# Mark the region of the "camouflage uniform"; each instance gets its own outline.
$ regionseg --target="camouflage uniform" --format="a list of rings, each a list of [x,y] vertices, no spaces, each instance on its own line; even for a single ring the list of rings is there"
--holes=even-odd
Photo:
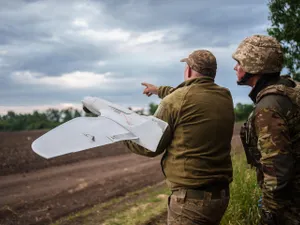
[[[260,224],[293,225],[300,224],[300,114],[300,91],[293,80],[278,75],[282,69],[283,57],[280,44],[274,39],[270,37],[258,35],[254,35],[245,39],[238,48],[233,57],[250,76],[254,74],[263,74],[249,94],[255,105],[255,108],[244,125],[241,130],[241,137],[249,164],[256,167],[258,183],[262,190],[262,199],[261,220]]]
[[[161,165],[166,181],[172,192],[168,200],[168,225],[175,225],[210,224],[214,225],[219,223],[228,205],[229,199],[229,184],[232,180],[232,165],[230,153],[234,122],[234,114],[232,97],[228,89],[221,87],[214,83],[214,76],[216,69],[216,61],[213,55],[209,51],[200,50],[193,52],[188,58],[180,60],[187,63],[193,70],[204,73],[209,75],[185,81],[175,88],[164,86],[159,87],[158,95],[162,100],[155,114],[156,117],[167,122],[169,125],[160,142],[156,152],[152,152],[130,141],[125,142],[126,146],[134,153],[146,156],[151,157],[164,153],[161,161]]]

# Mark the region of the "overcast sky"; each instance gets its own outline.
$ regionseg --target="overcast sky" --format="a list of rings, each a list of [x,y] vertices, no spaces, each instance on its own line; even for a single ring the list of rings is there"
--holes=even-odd
[[[176,86],[182,82],[184,65],[179,60],[185,57],[192,51],[198,49],[208,49],[216,56],[218,65],[216,83],[231,90],[235,104],[239,102],[250,103],[248,96],[250,88],[237,86],[234,68],[235,62],[231,56],[239,43],[247,36],[255,34],[266,34],[266,30],[270,25],[267,1],[261,0],[242,1],[238,0],[122,0],[83,1],[53,0],[46,1],[24,0],[0,0],[0,113],[6,113],[8,109],[20,112],[29,112],[35,109],[43,110],[52,107],[60,108],[66,106],[81,107],[80,103],[84,96],[97,96],[124,106],[145,107],[151,102],[159,103],[159,99],[153,96],[149,97],[142,95],[143,87],[140,82],[148,82],[157,85],[165,85]]]

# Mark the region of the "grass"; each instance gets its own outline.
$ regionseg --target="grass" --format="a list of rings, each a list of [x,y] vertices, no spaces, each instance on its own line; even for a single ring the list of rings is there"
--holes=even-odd
[[[149,197],[137,202],[134,206],[128,208],[122,212],[116,214],[111,218],[108,219],[101,224],[105,225],[137,225],[145,223],[151,219],[152,218],[165,212],[166,211],[167,201],[168,195],[170,194],[167,188],[164,187],[163,189],[153,192]]]
[[[258,200],[260,195],[260,191],[257,185],[256,180],[256,175],[254,170],[249,168],[250,167],[246,164],[246,160],[243,154],[234,154],[233,159],[234,179],[231,185],[230,189],[231,193],[231,197],[229,205],[225,214],[222,220],[221,225],[251,225],[258,224],[259,213],[257,205],[258,205]]]
[[[126,196],[113,199],[107,202],[96,205],[94,207],[77,212],[70,215],[62,218],[58,220],[51,224],[52,225],[76,224],[89,225],[99,224],[99,221],[104,221],[100,223],[103,225],[131,225],[135,224],[137,225],[148,221],[152,218],[159,214],[163,213],[166,208],[166,200],[171,192],[165,187],[164,182],[151,187],[150,186],[140,190],[126,194]],[[142,196],[143,198],[132,201],[129,199],[134,199],[138,196]]]

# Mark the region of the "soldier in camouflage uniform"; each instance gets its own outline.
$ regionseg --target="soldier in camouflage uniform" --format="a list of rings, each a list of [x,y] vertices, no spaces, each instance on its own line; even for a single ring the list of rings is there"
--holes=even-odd
[[[279,76],[283,66],[283,55],[282,48],[277,40],[271,37],[262,35],[254,35],[243,40],[233,54],[233,58],[238,62],[234,69],[237,71],[238,85],[248,85],[252,87],[249,96],[254,103],[255,108],[244,125],[241,130],[241,137],[247,157],[248,163],[255,167],[257,172],[257,179],[262,191],[262,198],[261,219],[260,224],[273,225],[293,225],[300,224],[300,106],[300,90],[296,82],[286,76]]]
[[[166,121],[169,125],[158,146],[156,152],[152,152],[130,141],[125,141],[126,146],[134,153],[150,157],[154,157],[162,153],[161,165],[166,181],[172,192],[168,199],[168,225],[193,225],[197,224],[218,225],[227,208],[229,200],[229,184],[232,180],[232,165],[230,153],[234,122],[234,108],[231,94],[228,89],[221,87],[214,83],[217,66],[215,57],[211,52],[204,50],[197,50],[190,54],[188,58],[182,59],[181,62],[186,62],[184,77],[185,81],[175,88],[164,86],[157,87],[151,84],[143,83],[146,87],[143,93],[148,95],[157,94],[162,100],[155,114],[157,118]]]

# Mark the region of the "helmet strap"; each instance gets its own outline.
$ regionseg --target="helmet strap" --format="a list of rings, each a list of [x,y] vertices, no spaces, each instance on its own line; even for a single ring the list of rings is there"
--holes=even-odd
[[[238,85],[248,85],[246,84],[249,79],[254,75],[252,74],[251,74],[247,72],[246,72],[244,76],[238,81],[237,82]]]

